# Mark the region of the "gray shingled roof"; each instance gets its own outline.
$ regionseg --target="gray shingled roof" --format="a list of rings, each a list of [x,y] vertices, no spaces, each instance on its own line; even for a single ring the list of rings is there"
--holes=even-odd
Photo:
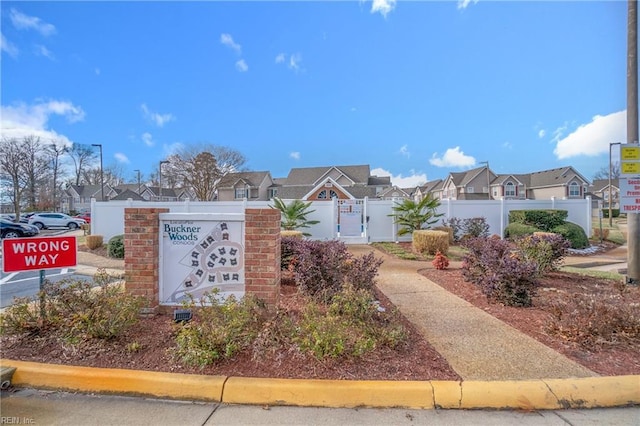
[[[607,179],[597,179],[593,181],[591,186],[589,187],[589,191],[593,193],[598,192],[600,192],[609,186],[609,180]],[[611,183],[612,188],[619,188],[619,179],[615,178],[612,178]]]
[[[569,182],[571,176],[575,175],[588,183],[588,180],[583,177],[574,169],[570,167],[565,167],[536,172],[530,174],[530,182],[528,186],[530,188],[535,188],[553,186]]]
[[[137,183],[136,186],[136,191],[133,191],[129,189],[124,189],[119,192],[117,196],[113,197],[111,197],[111,200],[126,200],[130,198],[133,200],[138,201],[144,201],[144,198],[136,192],[137,190]],[[164,187],[163,189],[163,195],[167,196],[167,194],[164,194]]]
[[[292,168],[289,173],[286,185],[313,185],[317,183],[318,179],[322,178],[330,170],[334,168],[341,172],[354,182],[354,184],[367,184],[370,176],[370,169],[369,165],[359,165],[355,166],[328,166],[320,167],[298,168]]]
[[[271,173],[267,171],[256,171],[252,172],[243,172],[229,173],[223,177],[218,185],[219,188],[224,188],[228,189],[233,187],[239,180],[243,180],[251,186],[258,187],[265,178]]]

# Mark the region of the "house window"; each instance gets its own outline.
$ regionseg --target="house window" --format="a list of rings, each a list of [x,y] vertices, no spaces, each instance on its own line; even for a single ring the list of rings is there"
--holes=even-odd
[[[327,198],[327,194],[326,190],[322,190],[322,191],[318,193],[317,198],[320,199],[325,199]]]
[[[337,193],[333,190],[330,190],[330,198],[339,198]]]
[[[511,182],[507,182],[505,186],[505,196],[510,197],[514,197],[516,196],[515,185]]]
[[[467,187],[467,193],[474,193],[474,187]]]
[[[276,197],[277,195],[277,189],[269,189],[268,192],[269,198],[271,199]]]
[[[579,197],[580,195],[580,187],[577,182],[572,182],[569,186],[569,196],[572,197]]]
[[[236,188],[235,191],[235,199],[242,199],[246,197],[246,189],[244,188]]]

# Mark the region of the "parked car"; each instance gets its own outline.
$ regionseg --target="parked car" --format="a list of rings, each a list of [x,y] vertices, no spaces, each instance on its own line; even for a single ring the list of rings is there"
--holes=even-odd
[[[91,214],[90,212],[88,213],[81,213],[74,216],[76,218],[84,219],[87,224],[91,223]]]
[[[29,218],[29,224],[33,225],[41,229],[60,227],[68,228],[72,230],[77,229],[86,223],[84,219],[76,218],[63,213],[37,213]]]
[[[39,229],[35,226],[27,224],[20,223],[16,223],[12,221],[4,219],[0,219],[0,236],[2,239],[7,238],[12,238],[27,237],[34,236],[39,234]]]

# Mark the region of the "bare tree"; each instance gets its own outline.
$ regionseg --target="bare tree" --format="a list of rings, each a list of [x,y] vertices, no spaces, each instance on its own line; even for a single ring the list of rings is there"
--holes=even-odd
[[[23,170],[27,180],[26,195],[29,209],[35,210],[38,205],[39,199],[43,199],[47,198],[47,190],[44,184],[49,174],[49,165],[47,157],[44,154],[43,146],[39,137],[31,135],[23,138],[21,143]]]
[[[609,167],[605,166],[598,170],[593,176],[593,180],[601,180],[609,178]],[[612,162],[611,167],[611,179],[618,179],[620,176],[620,162]]]
[[[69,149],[66,145],[62,144],[58,144],[54,139],[47,147],[47,153],[49,157],[50,162],[53,175],[52,178],[52,191],[53,205],[55,210],[58,210],[57,196],[58,188],[58,179],[60,172],[60,159],[64,154],[68,153]]]
[[[75,172],[75,185],[80,185],[82,180],[85,169],[90,163],[98,157],[95,151],[91,146],[87,145],[74,143],[69,153],[70,158],[73,160]]]
[[[205,144],[188,146],[180,150],[175,154],[168,157],[169,162],[163,169],[162,175],[170,187],[181,186],[191,189],[198,201],[209,201],[214,199],[218,184],[221,178],[230,172],[240,170],[246,161],[244,156],[239,152],[226,147]]]
[[[0,144],[0,173],[10,181],[10,189],[11,193],[9,197],[13,201],[15,216],[15,221],[19,220],[21,210],[22,196],[28,184],[24,170],[24,161],[23,163],[24,154],[22,148],[22,141],[16,138],[3,138]]]

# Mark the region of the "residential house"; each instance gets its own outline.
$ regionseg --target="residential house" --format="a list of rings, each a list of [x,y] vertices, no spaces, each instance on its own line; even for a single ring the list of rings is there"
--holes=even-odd
[[[611,208],[615,209],[619,208],[620,195],[619,180],[618,178],[611,178],[611,185],[609,185],[609,179],[598,179],[594,180],[589,188],[589,192],[594,200],[602,200],[602,207],[609,209],[609,205],[610,193],[611,195]],[[610,187],[612,191],[608,191]]]
[[[267,201],[274,197],[277,192],[277,187],[269,171],[258,171],[254,172],[242,172],[230,173],[226,175],[220,180],[217,190],[217,200],[222,201],[229,201],[246,199],[252,201]]]
[[[369,165],[352,165],[348,166],[335,166],[300,168],[291,169],[286,179],[278,181],[277,196],[282,199],[298,199],[310,201],[315,200],[348,199],[377,198],[392,187],[389,176],[381,177],[371,175]]]
[[[61,211],[70,212],[74,212],[91,211],[91,199],[93,198],[98,201],[102,201],[102,185],[68,185],[65,191],[65,195],[61,198]],[[117,191],[106,183],[104,186],[104,199],[107,200],[117,195]]]
[[[392,200],[400,198],[404,199],[408,199],[412,198],[412,189],[410,188],[403,189],[398,187],[394,185],[387,189],[380,192],[377,196],[377,198],[387,200]]]
[[[442,193],[442,185],[444,184],[444,180],[440,179],[429,181],[422,185],[417,187],[412,191],[411,195],[414,201],[417,202],[421,201],[427,194],[432,194],[435,196]],[[439,195],[437,198],[441,198]]]
[[[497,176],[487,166],[469,170],[465,172],[456,172],[450,173],[448,177],[444,179],[442,186],[434,190],[434,197],[441,199],[448,198],[462,200],[485,200],[492,199],[489,192],[490,184]]]
[[[438,199],[478,200],[489,199],[548,199],[555,197],[559,199],[578,198],[585,198],[588,192],[589,182],[578,172],[570,166],[526,174],[496,174],[486,166],[462,172],[453,172],[443,181],[432,181],[416,189],[413,197],[418,200],[430,191]]]

